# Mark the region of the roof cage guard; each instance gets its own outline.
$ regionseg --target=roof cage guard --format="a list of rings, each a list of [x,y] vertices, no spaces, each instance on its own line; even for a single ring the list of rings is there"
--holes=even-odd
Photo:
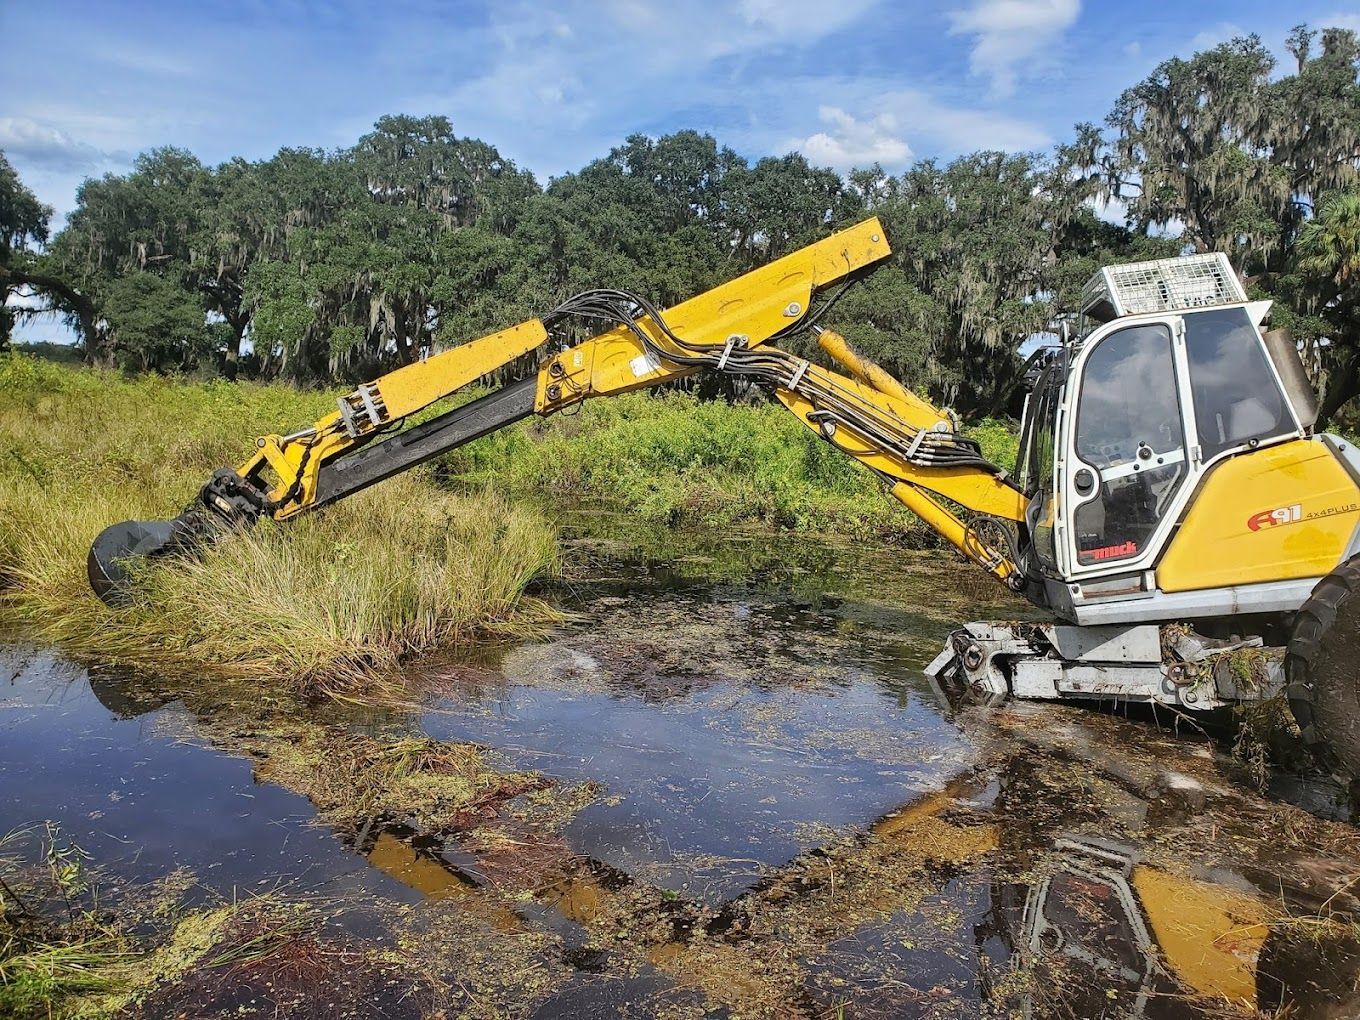
[[[1217,252],[1112,266],[1101,269],[1084,286],[1081,298],[1081,317],[1084,323],[1102,323],[1127,315],[1246,302],[1247,297],[1225,254]]]

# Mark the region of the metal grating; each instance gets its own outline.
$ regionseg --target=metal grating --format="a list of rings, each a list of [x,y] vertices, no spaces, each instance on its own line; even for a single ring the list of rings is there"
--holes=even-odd
[[[1093,276],[1083,288],[1081,310],[1083,318],[1104,321],[1127,315],[1245,302],[1247,298],[1225,254],[1211,253],[1106,267]]]

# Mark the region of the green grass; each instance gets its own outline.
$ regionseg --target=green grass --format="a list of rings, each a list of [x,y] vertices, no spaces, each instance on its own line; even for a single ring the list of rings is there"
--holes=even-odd
[[[934,545],[934,535],[885,493],[876,477],[809,431],[780,405],[769,403],[734,406],[677,392],[660,395],[636,394],[589,402],[572,415],[524,423],[446,456],[442,467],[451,475],[471,485],[493,483],[504,490],[561,503],[599,501],[655,524],[699,524],[710,527],[756,523],[787,529],[880,538],[920,547]],[[982,422],[974,432],[989,457],[1010,468],[1015,456],[1015,434],[1002,422]]]
[[[238,462],[253,436],[312,421],[332,405],[332,397],[275,386],[189,384],[154,378],[129,379],[7,355],[0,364],[0,609],[36,636],[103,659],[162,669],[275,680],[343,696],[389,675],[411,654],[477,636],[534,626],[550,616],[546,606],[522,595],[530,579],[556,568],[556,537],[540,513],[486,491],[460,496],[434,486],[425,472],[415,472],[282,529],[271,525],[224,540],[195,561],[160,564],[142,573],[133,606],[112,611],[89,594],[84,563],[91,540],[106,524],[128,518],[165,518],[178,512],[217,465]]]

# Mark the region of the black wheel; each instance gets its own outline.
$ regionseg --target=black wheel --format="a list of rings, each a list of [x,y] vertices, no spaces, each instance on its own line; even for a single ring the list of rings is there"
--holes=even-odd
[[[1360,779],[1360,556],[1341,565],[1319,582],[1296,616],[1286,656],[1285,667],[1289,705],[1305,741],[1325,771],[1342,774],[1351,780]]]

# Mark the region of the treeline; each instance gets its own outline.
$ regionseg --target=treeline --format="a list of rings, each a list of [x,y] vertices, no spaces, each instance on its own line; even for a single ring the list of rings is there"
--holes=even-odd
[[[1078,124],[1072,140],[1046,153],[981,152],[944,164],[922,161],[895,177],[874,166],[841,176],[796,154],[750,162],[708,136],[687,130],[657,139],[635,135],[604,157],[543,187],[485,142],[459,137],[446,117],[385,116],[352,147],[334,152],[286,148],[269,160],[205,166],[188,151],[164,147],[141,155],[130,174],[86,180],[64,229],[49,238],[50,216],[0,155],[0,291],[36,293],[73,325],[89,362],[152,371],[209,371],[310,384],[367,377],[505,324],[545,312],[575,291],[602,286],[636,291],[664,307],[871,213],[884,218],[896,255],[837,305],[835,321],[863,349],[909,383],[973,416],[1007,408],[1020,376],[1019,344],[1072,306],[1081,283],[1098,265],[1197,250],[1226,250],[1260,294],[1272,296],[1328,381],[1328,414],[1360,389],[1360,47],[1351,31],[1298,29],[1290,35],[1286,70],[1254,35],[1164,64],[1119,97],[1103,128]],[[1094,209],[1126,210],[1125,225],[1110,224]],[[0,345],[8,338],[12,307],[0,319]]]

